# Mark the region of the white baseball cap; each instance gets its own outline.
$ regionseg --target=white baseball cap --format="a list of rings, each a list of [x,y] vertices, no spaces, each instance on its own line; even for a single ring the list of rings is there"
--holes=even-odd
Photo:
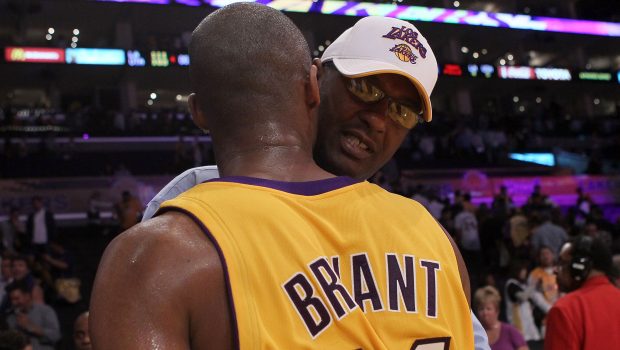
[[[438,77],[438,65],[434,54],[429,44],[415,26],[408,22],[394,18],[371,16],[363,18],[337,38],[332,44],[328,46],[321,58],[322,62],[332,61],[340,73],[347,77],[354,78],[378,74],[390,73],[402,75],[408,78],[419,92],[424,105],[424,121],[432,121],[432,109],[430,96]]]

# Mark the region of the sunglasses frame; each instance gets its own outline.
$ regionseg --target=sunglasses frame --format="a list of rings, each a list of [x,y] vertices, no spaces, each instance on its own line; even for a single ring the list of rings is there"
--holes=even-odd
[[[350,78],[340,74],[345,80],[346,89],[352,95],[358,100],[363,103],[370,104],[375,104],[380,102],[385,99],[388,99],[388,108],[387,115],[395,122],[402,127],[410,130],[414,128],[419,124],[425,122],[423,117],[424,111],[423,103],[421,101],[421,107],[419,112],[416,112],[412,106],[399,102],[390,96],[378,86],[365,77],[355,78]],[[365,101],[360,95],[356,93],[352,85],[355,84],[361,85],[362,81],[369,87],[378,91],[383,96],[375,101]],[[398,106],[405,107],[413,112],[414,116],[416,119],[410,127],[402,122],[400,116],[394,116],[390,111],[394,106],[398,111]]]

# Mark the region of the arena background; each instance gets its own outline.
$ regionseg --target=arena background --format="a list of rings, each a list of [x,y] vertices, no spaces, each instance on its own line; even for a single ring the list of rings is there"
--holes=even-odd
[[[589,222],[596,222],[598,230],[608,232],[614,252],[620,254],[620,6],[617,1],[586,0],[440,1],[259,1],[284,11],[301,28],[315,57],[362,15],[389,15],[413,21],[429,40],[440,65],[440,76],[432,97],[434,121],[413,130],[391,163],[372,179],[384,187],[427,204],[434,201],[444,206],[447,223],[460,193],[470,193],[478,212],[481,243],[495,252],[471,271],[475,288],[492,276],[500,282],[506,279],[509,261],[518,257],[505,226],[511,216],[495,217],[493,200],[504,186],[516,207],[531,206],[535,187],[539,185],[545,208],[571,234],[582,233]],[[0,222],[8,226],[12,209],[23,224],[32,210],[32,197],[40,196],[57,221],[56,234],[72,257],[71,273],[81,280],[81,302],[59,302],[51,284],[47,301],[59,312],[65,337],[57,348],[69,349],[70,322],[78,311],[87,308],[94,273],[104,247],[120,230],[116,208],[124,191],[128,191],[144,206],[163,185],[186,168],[213,163],[209,137],[193,126],[186,105],[189,89],[187,48],[192,29],[205,15],[230,1],[184,0],[85,1],[73,0],[0,0],[0,136]],[[585,197],[589,202],[588,213],[582,214],[577,206]]]

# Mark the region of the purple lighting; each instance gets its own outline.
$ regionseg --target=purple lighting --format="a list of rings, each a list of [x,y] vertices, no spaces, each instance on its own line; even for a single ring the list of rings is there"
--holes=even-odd
[[[170,4],[170,0],[98,0],[101,1],[113,2],[124,3],[137,3],[156,4]]]
[[[352,16],[378,16],[393,17],[406,20],[480,26],[518,29],[604,36],[620,37],[620,23],[545,17],[535,17],[527,15],[488,12],[400,5],[392,4],[380,4],[368,2],[342,1],[325,0],[316,2],[312,0],[290,0],[286,1],[278,0],[248,0],[246,1],[262,3],[282,11],[305,13],[314,12],[325,14]],[[95,1],[127,2],[157,4],[177,4],[189,6],[209,5],[216,7],[221,7],[239,0],[97,0]]]
[[[180,4],[188,6],[201,6],[202,4],[203,3],[199,0],[179,0],[175,1],[179,4]]]
[[[88,140],[90,137],[88,133],[84,133],[82,136],[83,141],[84,140]]]

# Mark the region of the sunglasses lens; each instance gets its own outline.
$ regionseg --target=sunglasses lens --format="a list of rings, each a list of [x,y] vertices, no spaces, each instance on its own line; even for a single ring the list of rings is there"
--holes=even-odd
[[[390,99],[388,106],[388,113],[389,117],[402,126],[408,129],[411,129],[417,125],[423,112],[423,108],[421,106],[417,108],[396,102]],[[374,103],[380,101],[386,97],[385,93],[377,87],[363,78],[353,79],[349,78],[346,85],[349,91],[360,100],[365,103]]]
[[[379,101],[385,97],[385,94],[375,86],[369,83],[364,79],[349,79],[347,86],[348,90],[354,95],[361,100],[366,103],[371,103]]]
[[[412,108],[402,104],[391,101],[388,107],[388,114],[390,118],[404,127],[408,129],[411,129],[417,125],[419,118],[419,114],[415,112]]]

